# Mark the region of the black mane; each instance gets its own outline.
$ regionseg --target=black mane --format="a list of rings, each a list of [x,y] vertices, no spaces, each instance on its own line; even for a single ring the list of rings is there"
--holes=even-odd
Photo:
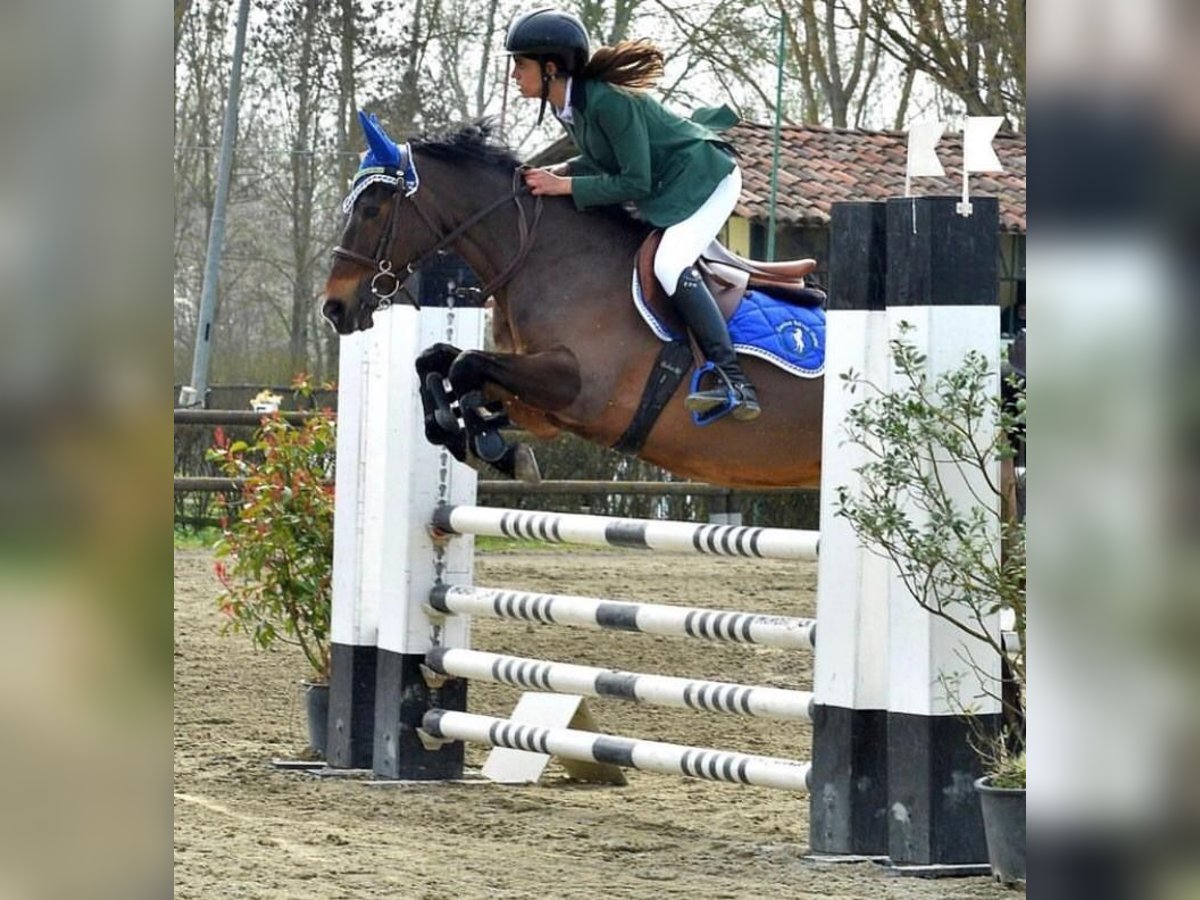
[[[498,138],[495,121],[489,117],[460,126],[457,130],[445,134],[417,136],[411,140],[412,147],[436,158],[451,161],[474,161],[511,170],[522,164],[513,151]]]

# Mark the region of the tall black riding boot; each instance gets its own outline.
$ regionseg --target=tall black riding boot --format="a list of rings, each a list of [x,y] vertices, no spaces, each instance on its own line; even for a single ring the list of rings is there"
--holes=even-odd
[[[723,383],[712,389],[699,391],[689,394],[685,401],[685,407],[692,412],[705,412],[723,405],[732,392],[732,414],[735,419],[746,421],[756,418],[761,411],[756,392],[737,360],[724,319],[716,302],[695,267],[690,267],[680,276],[676,291],[671,298],[674,305],[695,337],[703,355],[715,365]]]

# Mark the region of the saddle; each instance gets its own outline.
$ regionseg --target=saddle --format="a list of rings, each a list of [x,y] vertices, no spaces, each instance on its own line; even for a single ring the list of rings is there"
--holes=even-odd
[[[696,264],[725,319],[729,320],[748,290],[758,290],[791,305],[810,307],[823,305],[826,296],[823,292],[805,285],[805,278],[817,268],[817,260],[807,259],[773,262],[754,261],[740,256],[714,240],[702,253]],[[679,332],[685,331],[684,325],[654,273],[653,261],[662,237],[662,230],[655,230],[644,240],[637,254],[636,268],[643,298],[652,311],[669,327]]]

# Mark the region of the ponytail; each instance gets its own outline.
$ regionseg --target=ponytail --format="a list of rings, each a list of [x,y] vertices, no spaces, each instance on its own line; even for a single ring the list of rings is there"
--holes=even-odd
[[[612,46],[601,47],[592,55],[580,74],[580,78],[597,80],[633,90],[646,90],[657,84],[664,74],[664,59],[661,50],[648,39],[621,41]]]

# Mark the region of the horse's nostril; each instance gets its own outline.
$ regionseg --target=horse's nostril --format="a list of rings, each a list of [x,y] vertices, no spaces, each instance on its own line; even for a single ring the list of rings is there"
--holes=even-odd
[[[339,301],[330,299],[326,301],[322,307],[322,316],[336,328],[339,326],[341,317],[343,312],[343,304]]]

